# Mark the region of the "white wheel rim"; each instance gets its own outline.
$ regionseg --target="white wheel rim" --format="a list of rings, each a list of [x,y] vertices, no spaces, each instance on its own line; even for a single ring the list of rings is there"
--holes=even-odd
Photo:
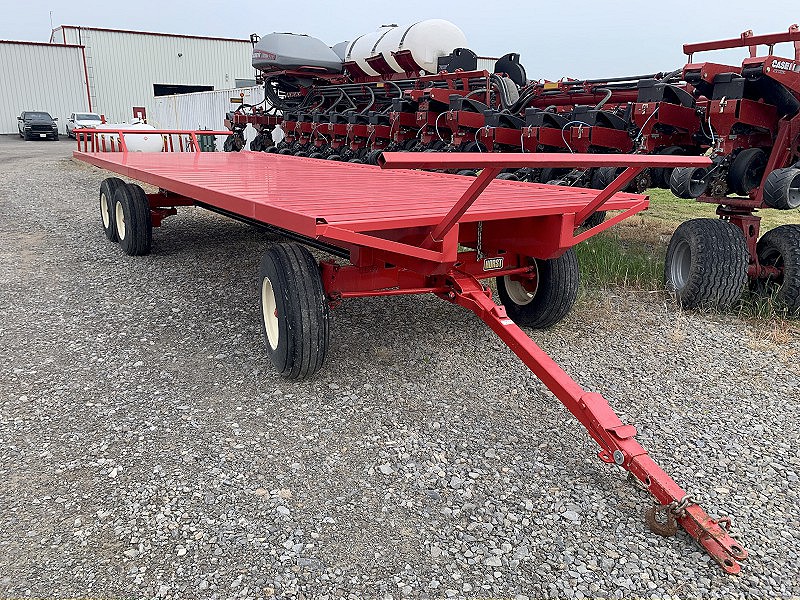
[[[276,302],[273,287],[269,278],[265,276],[262,281],[261,299],[262,301],[262,315],[268,342],[272,350],[277,349],[279,337],[279,328]]]
[[[524,306],[530,303],[535,297],[538,286],[539,277],[538,270],[538,266],[534,262],[535,272],[535,278],[532,280],[535,286],[532,291],[526,288],[521,280],[515,279],[510,276],[504,276],[504,282],[506,291],[510,299],[517,305]]]
[[[100,207],[101,217],[104,228],[108,229],[110,224],[110,216],[108,208],[107,199],[105,194],[101,192],[100,199]]]
[[[125,239],[126,231],[125,218],[123,208],[121,202],[117,202],[115,208],[115,217],[116,227],[120,241]]]

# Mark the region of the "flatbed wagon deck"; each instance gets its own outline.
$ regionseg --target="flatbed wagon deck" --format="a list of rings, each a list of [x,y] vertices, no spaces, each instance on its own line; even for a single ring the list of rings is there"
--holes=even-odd
[[[727,573],[737,573],[748,552],[728,534],[729,519],[713,519],[651,459],[635,438],[636,428],[622,422],[602,395],[585,391],[518,327],[545,328],[564,318],[578,295],[578,267],[573,245],[648,207],[647,196],[618,193],[645,168],[709,165],[705,157],[612,155],[386,153],[380,160],[380,167],[261,153],[172,153],[88,152],[85,141],[75,158],[160,188],[158,193],[146,195],[142,188],[113,177],[103,181],[100,191],[100,211],[104,233],[130,256],[150,252],[153,228],[180,206],[197,205],[279,230],[298,241],[327,251],[348,263],[330,259],[318,262],[302,243],[276,244],[261,260],[259,282],[262,325],[268,353],[279,374],[292,378],[311,376],[322,367],[329,341],[329,310],[348,297],[430,293],[471,310],[493,330],[576,417],[599,446],[600,461],[621,466],[653,496],[654,504],[645,515],[651,530],[662,535],[674,535],[678,524],[697,540]],[[599,167],[623,168],[621,174],[603,191],[495,180],[504,168]],[[476,178],[409,169],[482,169]],[[587,228],[588,219],[598,211],[619,211],[608,220]],[[495,279],[501,305],[482,280]]]
[[[231,209],[244,216],[310,236],[324,234],[327,225],[360,232],[436,225],[473,181],[465,176],[419,171],[377,169],[373,166],[263,153],[173,153],[166,161],[162,153],[74,152],[78,159],[177,194],[197,199],[219,208]],[[460,223],[576,213],[598,194],[596,190],[550,186],[510,181],[494,180],[463,216]],[[608,200],[603,210],[645,209],[646,196],[619,193]]]

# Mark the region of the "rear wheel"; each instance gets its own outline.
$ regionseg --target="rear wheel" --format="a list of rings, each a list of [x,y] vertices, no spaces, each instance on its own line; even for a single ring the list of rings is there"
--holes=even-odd
[[[800,225],[782,225],[765,233],[757,243],[757,252],[760,264],[764,266],[775,267],[781,271],[781,275],[776,278],[769,278],[759,284],[760,291],[769,294],[774,293],[776,302],[793,316],[800,316]]]
[[[749,148],[739,152],[733,161],[728,172],[728,184],[733,192],[740,195],[747,196],[751,191],[759,186],[763,178],[768,158],[766,153],[761,148]]]
[[[117,190],[126,184],[121,179],[114,177],[103,179],[100,186],[99,206],[100,210],[101,222],[105,235],[111,242],[119,242],[114,214],[114,197]]]
[[[578,262],[574,249],[570,248],[560,257],[547,260],[529,258],[530,263],[535,269],[532,277],[512,276],[498,277],[496,281],[500,299],[510,318],[520,325],[543,329],[554,325],[566,316],[574,304],[577,297],[579,278]]]
[[[670,179],[670,189],[675,196],[686,199],[694,199],[699,197],[705,193],[709,186],[709,182],[708,178],[709,170],[701,167],[678,167],[673,169]]]
[[[783,168],[772,171],[767,177],[764,184],[763,195],[764,203],[769,207],[782,210],[790,210],[800,207],[800,169],[796,168]]]
[[[665,264],[665,282],[668,290],[674,293],[679,304],[685,308],[696,308],[705,307],[723,309],[731,307],[740,297],[747,283],[747,272],[749,257],[745,239],[741,230],[729,222],[717,219],[694,219],[682,223],[675,231],[668,246]]]
[[[290,243],[273,246],[263,256],[260,266],[260,302],[262,318],[262,328],[269,356],[279,374],[290,379],[296,379],[308,377],[319,371],[324,361],[329,343],[329,307],[322,284],[318,263],[307,249],[299,244]]]
[[[147,196],[140,186],[132,184],[126,184],[115,189],[114,197],[114,215],[115,225],[119,240],[120,246],[125,253],[132,256],[139,256],[149,254],[151,249],[152,239],[152,228],[151,215]]]

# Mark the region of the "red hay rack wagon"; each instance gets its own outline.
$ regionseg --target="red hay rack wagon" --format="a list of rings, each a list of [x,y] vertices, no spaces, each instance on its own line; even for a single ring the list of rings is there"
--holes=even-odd
[[[713,519],[653,461],[636,439],[636,428],[622,422],[602,395],[585,391],[528,337],[519,325],[535,328],[551,327],[568,313],[577,296],[578,267],[573,245],[648,207],[647,196],[617,193],[646,168],[705,167],[711,163],[706,157],[583,154],[383,153],[377,166],[250,152],[240,154],[199,152],[197,143],[185,145],[183,153],[126,153],[123,130],[118,132],[123,151],[105,152],[90,142],[99,132],[81,131],[75,158],[159,188],[159,193],[146,194],[142,188],[113,177],[104,180],[100,189],[100,213],[105,234],[131,256],[150,253],[153,228],[180,206],[198,206],[279,231],[294,241],[272,246],[262,258],[258,285],[267,351],[278,372],[289,378],[309,377],[322,367],[329,341],[329,311],[346,298],[430,293],[471,310],[502,339],[583,425],[599,447],[600,460],[626,469],[655,499],[646,517],[652,530],[663,535],[674,534],[678,523],[729,573],[737,573],[748,552],[728,534],[729,519]],[[588,168],[624,169],[604,190],[554,186],[494,179],[505,169]],[[598,210],[620,211],[604,223],[585,229],[584,222]],[[414,169],[482,169],[476,178]],[[306,246],[328,252],[333,258],[317,262]],[[496,279],[501,306],[483,280]],[[155,132],[166,136],[179,135],[193,139],[192,132]]]

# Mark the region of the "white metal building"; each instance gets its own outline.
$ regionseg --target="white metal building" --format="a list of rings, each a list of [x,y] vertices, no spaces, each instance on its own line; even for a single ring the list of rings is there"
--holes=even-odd
[[[77,45],[65,45],[55,46],[45,43],[8,41],[0,41],[0,133],[17,133],[17,116],[24,111],[45,111],[59,119],[59,128],[63,132],[64,124],[71,112],[88,110],[87,80],[84,59],[84,47]]]
[[[158,97],[153,100],[153,110],[148,113],[148,122],[160,129],[207,129],[225,131],[224,120],[227,112],[235,110],[239,105],[231,102],[231,98],[241,98],[245,104],[260,104],[264,99],[264,86],[254,86],[228,90],[218,90],[207,92],[198,92]],[[246,127],[245,138],[248,144],[257,135],[254,127]],[[218,148],[222,148],[223,138],[218,141]]]
[[[252,46],[249,39],[218,38],[63,25],[53,30],[50,42],[55,45],[75,45],[84,47],[91,111],[106,115],[107,120],[120,122],[132,120],[134,107],[144,107],[149,113],[153,106],[154,97],[187,92],[234,88],[237,84],[254,80],[255,73],[251,65]]]

